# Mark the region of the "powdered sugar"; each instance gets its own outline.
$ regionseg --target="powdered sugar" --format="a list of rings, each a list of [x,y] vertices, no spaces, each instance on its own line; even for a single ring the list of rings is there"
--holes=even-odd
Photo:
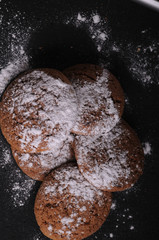
[[[144,144],[143,142],[143,148],[145,156],[146,155],[151,155],[152,149],[151,148],[151,144],[149,142],[145,142]]]
[[[157,78],[155,77],[155,73],[157,70],[158,66],[156,64],[155,70],[154,67],[150,64],[152,64],[149,60],[150,56],[147,53],[149,52],[151,55],[154,54],[156,55],[155,51],[156,52],[159,46],[158,47],[158,43],[154,42],[151,45],[145,46],[140,45],[136,47],[136,53],[130,56],[129,70],[132,75],[140,82],[145,86],[151,84],[155,83],[159,84],[159,82]],[[128,48],[130,49],[131,52],[131,47],[133,50],[133,46],[132,46]],[[156,81],[157,79],[157,83]]]
[[[92,40],[98,52],[104,54],[104,56],[107,56],[107,61],[103,60],[103,55],[100,59],[100,64],[104,64],[105,67],[110,67],[112,57],[112,53],[118,53],[123,61],[126,60],[124,64],[127,69],[130,73],[132,78],[140,83],[145,87],[155,84],[158,85],[159,83],[159,63],[158,65],[159,51],[158,53],[159,45],[157,35],[152,40],[148,42],[142,39],[149,39],[151,35],[151,29],[143,29],[139,34],[138,39],[141,39],[138,44],[130,40],[126,42],[124,38],[118,40],[118,42],[113,39],[111,30],[109,27],[109,22],[105,19],[102,18],[98,12],[86,13],[82,12],[78,12],[78,14],[72,16],[66,20],[65,19],[65,24],[73,24],[76,28],[83,29]]]
[[[129,130],[125,129],[122,124],[118,124],[115,128],[107,134],[104,134],[100,136],[76,136],[75,147],[75,153],[78,164],[82,173],[86,179],[98,188],[103,189],[108,189],[108,190],[117,185],[122,181],[119,179],[124,179],[124,184],[128,183],[131,170],[129,164],[128,152],[124,149],[120,149],[115,143],[119,141],[121,145],[123,140],[123,134],[130,135]]]
[[[74,220],[74,219],[67,217],[65,217],[61,219],[62,224],[65,225],[70,226],[70,222],[71,224]]]
[[[116,43],[112,43],[112,50],[118,53],[122,56],[123,60],[126,59],[126,61],[125,65],[127,69],[131,75],[131,79],[132,78],[137,81],[144,87],[148,87],[153,84],[158,85],[159,83],[159,66],[158,62],[159,54],[158,50],[159,48],[159,44],[157,38],[155,41],[155,39],[149,43],[141,42],[141,44],[136,45],[132,42],[125,43],[121,42]],[[141,32],[141,39],[143,39],[143,34],[145,34],[145,39],[150,33],[148,29]]]
[[[102,52],[104,44],[108,39],[108,34],[109,32],[108,27],[106,23],[97,12],[92,12],[91,14],[87,14],[80,12],[78,14],[73,16],[65,21],[66,24],[72,24],[76,26],[77,28],[86,27],[84,28],[88,31],[87,33],[91,38],[95,45],[98,51],[98,52]]]
[[[93,21],[95,24],[99,23],[101,19],[99,15],[97,14],[93,16]]]
[[[15,122],[16,126],[17,134],[19,134],[19,140],[18,140],[21,144],[21,151],[26,152],[29,148],[31,152],[35,152],[39,149],[48,150],[52,150],[57,151],[61,147],[63,142],[67,137],[76,120],[77,110],[76,95],[74,91],[72,86],[63,82],[59,79],[54,78],[42,71],[35,70],[22,77],[14,83],[7,96],[10,95],[13,101],[9,101],[9,103],[4,101],[4,104],[7,104],[8,112],[13,116],[12,121],[18,121],[16,112],[20,113],[23,124],[18,125]],[[34,124],[35,120],[33,119],[38,119],[36,125]],[[14,137],[17,139],[17,136]]]
[[[28,56],[26,52],[26,48],[30,39],[30,35],[33,30],[28,26],[22,26],[20,20],[22,18],[24,18],[24,12],[23,15],[19,12],[14,13],[14,15],[13,19],[8,18],[7,20],[5,17],[3,22],[3,16],[1,11],[0,15],[1,33],[1,35],[4,40],[4,41],[1,41],[1,46],[0,73],[0,95],[1,95],[5,88],[9,83],[12,79],[20,73],[28,69],[29,67],[29,61]],[[8,39],[7,46],[5,45],[5,39]]]
[[[111,204],[111,194],[101,191],[97,189],[84,179],[84,178],[80,173],[77,166],[71,163],[54,170],[46,179],[43,183],[38,193],[37,197],[38,201],[35,205],[36,211],[41,210],[48,205],[48,200],[51,206],[51,214],[47,220],[43,217],[44,222],[53,224],[53,235],[57,233],[58,235],[62,235],[63,238],[70,239],[74,239],[74,237],[77,233],[78,230],[84,236],[80,238],[84,240],[86,232],[83,229],[87,230],[88,228],[91,233],[93,225],[99,225],[107,215]],[[99,223],[96,223],[97,216],[99,216]],[[45,202],[45,204],[41,204],[41,200]],[[54,216],[58,216],[55,219]],[[57,221],[58,223],[58,229],[57,226]]]
[[[111,210],[115,210],[116,208],[116,202],[113,202],[111,206]]]
[[[79,172],[78,168],[76,166],[72,167],[68,166],[65,166],[65,168],[58,170],[54,172],[54,178],[58,181],[53,183],[55,184],[45,187],[45,194],[51,194],[52,196],[56,196],[56,194],[61,193],[61,194],[65,192],[66,188],[71,195],[71,196],[75,196],[75,197],[80,199],[81,200],[88,202],[88,201],[92,203],[95,201],[96,197],[96,195],[102,196],[102,191],[98,190],[83,178],[83,177]]]
[[[13,202],[13,203],[15,207],[19,207],[24,206],[24,205],[30,196],[30,190],[31,190],[34,183],[33,180],[28,179],[30,180],[25,180],[23,183],[15,182],[12,187],[11,192],[12,190],[12,197],[11,195]]]
[[[76,79],[71,79],[77,95],[79,109],[78,107],[78,117],[75,125],[73,128],[74,133],[79,131],[82,134],[88,134],[92,135],[99,134],[102,132],[109,132],[116,124],[119,120],[119,114],[114,104],[111,96],[111,92],[108,87],[109,76],[109,72],[106,71],[108,70],[103,70],[103,72],[101,76],[97,77],[96,81],[92,83],[86,81],[81,85],[77,75]]]
[[[110,233],[109,237],[110,235],[110,238],[113,238],[114,234],[113,236],[113,233]]]
[[[9,188],[5,190],[7,191],[11,194],[11,198],[13,206],[16,207],[21,207],[25,205],[28,201],[30,197],[31,191],[32,191],[34,186],[36,182],[36,181],[30,179],[26,177],[24,177],[23,173],[18,169],[14,169],[14,170],[10,176],[9,179],[10,180],[9,184]]]
[[[3,144],[0,139],[0,144],[2,147],[0,159],[0,166],[2,169],[5,168],[7,169],[7,174],[4,175],[7,176],[8,176],[8,181],[7,188],[3,189],[10,195],[8,199],[8,203],[11,202],[12,206],[16,208],[17,207],[21,207],[25,205],[28,201],[30,197],[31,192],[36,182],[26,177],[16,166],[12,156],[11,157],[11,152],[9,147],[3,145]],[[3,179],[4,182],[7,179]]]
[[[12,163],[12,159],[10,149],[6,147],[5,146],[2,150],[2,153],[0,157],[0,167],[4,168],[8,165]],[[0,143],[1,145],[1,140]]]
[[[29,176],[34,179],[40,180],[53,169],[63,164],[72,160],[73,160],[74,156],[72,146],[73,141],[73,137],[74,136],[70,135],[68,137],[63,143],[62,147],[57,150],[59,151],[46,152],[27,154],[29,153],[21,153],[13,149],[12,150],[13,155],[19,164],[19,165],[24,171],[27,167],[27,174],[29,175],[30,172],[29,172],[28,168],[30,168],[31,173],[34,171],[34,175]]]
[[[51,224],[50,223],[48,229],[51,233],[53,229],[53,228]]]
[[[11,80],[13,78],[19,74],[21,72],[25,70],[29,67],[28,62],[28,58],[26,54],[24,52],[22,55],[21,53],[19,57],[18,55],[18,58],[9,63],[8,64],[7,66],[0,71],[0,95],[1,95],[5,88]]]
[[[84,22],[86,19],[86,17],[82,17],[80,13],[78,13],[77,20]]]
[[[134,230],[134,226],[132,224],[130,227],[130,230]]]

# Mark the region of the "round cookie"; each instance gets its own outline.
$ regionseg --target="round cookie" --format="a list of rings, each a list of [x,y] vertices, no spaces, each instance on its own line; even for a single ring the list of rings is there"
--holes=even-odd
[[[1,129],[3,134],[7,140],[12,146],[12,148],[20,152],[35,153],[46,151],[56,151],[61,147],[63,142],[67,137],[75,123],[77,115],[77,103],[76,94],[69,80],[59,71],[52,69],[35,69],[37,70],[32,70],[25,73],[16,78],[8,87],[3,95],[0,107],[0,119]]]
[[[95,135],[100,134],[103,132],[108,132],[118,123],[123,112],[124,106],[124,94],[122,89],[118,81],[108,70],[104,69],[99,66],[91,64],[79,64],[72,67],[68,68],[63,71],[65,75],[69,78],[76,92],[78,101],[78,117],[75,125],[72,129],[72,132],[79,135]]]
[[[14,158],[16,162],[23,172],[31,178],[35,180],[43,181],[47,174],[53,169],[67,162],[73,161],[74,159],[74,153],[72,145],[73,143],[73,139],[74,139],[72,135],[70,135],[67,140],[64,141],[63,144],[62,148],[57,152],[51,152],[31,153],[21,153],[16,150],[12,149],[12,153]]]
[[[75,156],[80,170],[83,176],[92,184],[99,189],[112,192],[117,191],[122,191],[131,187],[138,179],[143,172],[144,158],[143,150],[140,142],[136,134],[133,130],[125,121],[121,120],[109,133],[98,136],[76,136],[75,140],[74,145]]]
[[[46,177],[41,186],[37,194],[34,207],[35,216],[38,224],[40,228],[44,235],[51,239],[56,240],[61,240],[65,239],[74,240],[78,240],[83,239],[92,234],[99,229],[104,222],[109,213],[111,205],[111,193],[105,192],[97,189],[84,179],[84,178],[79,171],[77,165],[70,162],[70,164],[61,166],[53,171]]]

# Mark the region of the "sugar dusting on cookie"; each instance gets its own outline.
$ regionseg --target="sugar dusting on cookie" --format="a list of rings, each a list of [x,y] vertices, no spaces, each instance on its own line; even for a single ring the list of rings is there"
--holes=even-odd
[[[88,201],[92,203],[95,199],[96,194],[102,196],[102,191],[98,190],[88,182],[85,180],[81,174],[79,174],[79,171],[77,167],[76,167],[73,168],[68,166],[59,171],[55,174],[55,178],[57,181],[57,182],[45,188],[45,194],[51,194],[51,196],[56,196],[57,192],[62,194],[66,191],[63,189],[67,189],[72,196],[78,197],[84,201]],[[77,208],[81,208],[77,205]],[[58,181],[60,181],[60,185],[59,183]],[[62,180],[62,185],[61,183]]]
[[[14,81],[12,88],[10,90],[10,96],[12,99],[12,101],[6,100],[10,102],[7,107],[7,113],[12,116],[12,120],[15,122],[16,126],[15,128],[19,137],[19,141],[21,145],[21,151],[27,152],[29,148],[32,153],[39,151],[44,150],[51,150],[57,151],[61,147],[63,142],[67,137],[76,120],[77,112],[77,103],[75,91],[71,85],[64,82],[59,77],[56,79],[42,71],[38,70],[35,70],[23,76],[19,79]],[[17,112],[21,114],[21,121],[23,121],[23,124],[17,124],[18,119],[17,116]],[[36,124],[34,124],[34,119],[38,119]],[[4,104],[8,103],[4,99]],[[45,134],[45,140],[44,137],[44,132]]]
[[[124,44],[124,48],[122,45],[122,49],[119,43],[113,43],[112,46],[112,51],[117,52],[121,54],[123,58],[131,60],[130,61],[130,63],[128,67],[129,69],[130,74],[133,74],[133,79],[134,79],[141,83],[144,87],[147,86],[158,83],[157,81],[154,81],[151,70],[156,72],[156,74],[158,74],[158,70],[159,68],[157,64],[155,68],[151,67],[151,63],[150,59],[145,56],[140,55],[136,56],[141,51],[141,46],[137,47],[135,52],[135,47],[128,47],[129,58],[128,56],[126,56],[122,55],[125,45],[125,41]],[[95,23],[94,25],[94,20],[93,18],[89,18],[86,14],[82,13],[77,14],[82,16],[77,17],[77,21],[75,21],[76,24],[78,20],[79,21],[84,22],[86,23],[87,20],[87,26],[89,25],[90,26],[89,31],[89,33],[92,39],[95,43],[97,47],[98,51],[100,51],[103,47],[105,42],[104,38],[109,38],[109,33],[108,35],[107,31],[105,27],[103,31],[102,29],[101,31],[100,24]],[[2,67],[0,68],[10,68],[10,63],[12,66],[12,59],[5,64],[6,65],[1,65]],[[3,91],[5,86],[9,83],[10,79],[8,81],[4,83],[5,82],[0,83],[1,92]],[[145,146],[145,153],[148,154],[152,152],[147,149],[153,148],[152,147],[152,146],[150,143],[150,148]],[[10,161],[8,157],[9,155],[7,151],[6,152],[6,156],[8,156],[3,159],[6,160],[7,165]],[[39,240],[44,238],[42,236],[42,238],[38,235],[34,236],[36,237],[30,239]],[[152,54],[156,55],[155,51],[156,47],[152,49]],[[22,69],[21,71],[19,67],[18,67],[18,71],[17,74],[22,71],[24,70]],[[150,49],[153,45],[149,45],[146,49]],[[132,226],[134,227],[133,223],[131,223],[130,228],[131,231]],[[116,228],[120,227],[119,224],[116,224]],[[109,238],[109,235],[104,234],[104,236]],[[2,20],[2,19],[1,15],[0,18],[0,24]],[[95,24],[98,25],[98,28],[95,28]],[[130,219],[132,218],[132,215],[129,215]],[[122,221],[121,221],[117,218],[118,221],[122,223]],[[145,30],[144,29],[143,34],[147,31]],[[27,68],[27,63],[24,69]],[[97,21],[97,17],[95,21],[96,23]],[[102,36],[101,33],[105,33]],[[98,38],[99,35],[102,38]],[[95,238],[98,239],[97,235]],[[14,76],[14,72],[13,75],[11,76]],[[91,15],[94,16],[94,14]],[[92,24],[93,21],[93,26]],[[155,44],[157,47],[156,43]],[[126,221],[128,220],[127,218]]]
[[[38,192],[37,197],[35,203],[35,217],[39,216],[37,220],[43,230],[47,228],[48,235],[47,236],[53,238],[58,235],[62,238],[71,239],[76,239],[79,233],[82,239],[88,236],[93,232],[98,229],[104,221],[108,214],[111,204],[111,194],[97,189],[88,182],[84,178],[80,173],[77,166],[74,164],[68,164],[56,169],[46,178]],[[49,207],[52,206],[49,217],[47,215],[43,214],[48,207],[48,199],[50,204]]]
[[[109,73],[108,71],[104,69],[102,75],[97,77],[96,81],[92,83],[92,82],[85,81],[83,85],[81,87],[80,83],[80,79],[78,82],[78,79],[72,82],[77,94],[78,104],[79,108],[78,109],[78,117],[76,123],[76,124],[73,128],[74,133],[75,132],[79,132],[79,128],[81,133],[86,134],[90,131],[90,135],[94,135],[99,134],[103,132],[108,132],[116,125],[119,120],[119,114],[117,109],[116,108],[111,95],[112,94],[108,86],[109,78]],[[80,125],[86,126],[86,130],[85,127],[81,128]],[[90,123],[90,119],[93,123],[91,125]],[[90,118],[91,115],[91,119]]]
[[[131,171],[129,166],[128,161],[127,151],[116,148],[115,141],[120,138],[123,133],[126,132],[120,124],[107,134],[94,136],[76,136],[75,147],[75,154],[77,158],[78,165],[80,166],[80,170],[86,179],[98,188],[107,188],[108,190],[115,186],[118,182],[120,178],[125,178],[125,182],[129,177]],[[107,157],[108,161],[103,161],[103,157]],[[87,160],[87,165],[84,164]]]
[[[47,174],[53,169],[67,162],[73,161],[74,159],[74,155],[72,146],[73,142],[73,138],[74,139],[72,135],[69,135],[68,137],[63,143],[62,147],[57,151],[49,151],[38,153],[21,153],[13,149],[12,150],[13,156],[21,169],[30,177],[34,179],[42,181]]]
[[[59,166],[63,163],[67,162],[67,160],[71,160],[72,158],[72,156],[71,145],[73,141],[73,136],[71,135],[69,135],[67,139],[63,142],[62,147],[56,151],[48,151],[35,154],[23,153],[17,152],[19,151],[14,150],[14,155],[17,156],[20,161],[20,165],[23,166],[24,164],[31,168],[34,165],[31,165],[29,166],[30,163],[34,164],[35,163],[40,164],[41,168],[44,168],[44,171],[47,169],[45,168],[52,169]]]

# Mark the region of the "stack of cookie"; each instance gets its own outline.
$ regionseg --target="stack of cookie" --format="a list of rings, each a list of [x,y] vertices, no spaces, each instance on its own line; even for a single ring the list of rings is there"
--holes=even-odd
[[[64,70],[63,73],[53,69],[38,69],[26,72],[14,80],[8,87],[4,93],[0,105],[0,124],[3,134],[11,146],[13,155],[21,170],[33,179],[43,181],[36,197],[34,210],[37,222],[42,232],[48,237],[55,240],[69,239],[76,240],[83,239],[92,234],[99,229],[107,217],[109,213],[111,205],[111,192],[124,190],[131,187],[137,180],[142,173],[144,158],[143,151],[139,140],[136,134],[126,122],[121,119],[124,107],[124,93],[117,79],[107,70],[95,65],[87,64],[80,64]]]

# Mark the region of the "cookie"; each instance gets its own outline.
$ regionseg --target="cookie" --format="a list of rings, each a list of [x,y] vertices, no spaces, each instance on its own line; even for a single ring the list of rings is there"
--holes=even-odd
[[[77,101],[75,92],[69,80],[59,71],[52,69],[35,69],[37,70],[32,70],[25,73],[16,78],[7,88],[2,98],[2,102],[0,106],[0,121],[2,133],[12,147],[14,149],[20,152],[33,153],[38,153],[44,151],[52,151],[56,152],[61,147],[63,142],[67,137],[75,123],[77,115]]]
[[[76,136],[75,140],[74,145],[75,156],[80,170],[83,176],[92,184],[99,189],[112,192],[117,191],[122,191],[131,187],[138,179],[143,173],[144,157],[143,150],[140,142],[136,134],[132,128],[122,119],[110,132],[99,136]]]
[[[78,101],[78,117],[75,125],[72,129],[72,132],[79,135],[95,135],[100,134],[103,132],[109,132],[119,121],[122,115],[124,107],[124,94],[122,89],[118,81],[108,70],[104,69],[99,66],[90,64],[79,64],[72,67],[68,68],[63,71],[65,75],[69,78],[76,92]]]
[[[67,162],[73,161],[75,159],[74,157],[74,153],[72,145],[73,141],[73,137],[74,136],[70,135],[67,140],[63,142],[63,147],[56,152],[51,152],[31,153],[21,153],[13,149],[12,148],[12,153],[14,158],[16,162],[23,172],[31,178],[35,180],[43,181],[46,175],[53,169]]]
[[[83,239],[92,234],[99,229],[104,222],[108,215],[111,205],[111,193],[105,192],[97,189],[88,182],[84,178],[79,171],[77,165],[70,162],[70,164],[61,166],[53,171],[46,177],[41,186],[37,194],[34,207],[35,216],[38,224],[40,228],[44,235],[51,239],[58,240],[68,239],[71,240],[78,240]]]

